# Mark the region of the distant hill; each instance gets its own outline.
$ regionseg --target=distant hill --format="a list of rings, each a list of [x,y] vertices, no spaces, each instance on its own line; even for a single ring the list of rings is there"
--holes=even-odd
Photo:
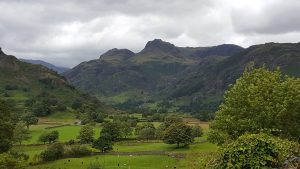
[[[18,59],[24,62],[30,63],[33,64],[38,64],[46,67],[50,69],[59,73],[60,74],[64,72],[65,72],[71,68],[63,67],[56,66],[50,63],[40,60],[23,59]]]
[[[10,55],[6,55],[0,48],[0,97],[3,99],[9,100],[11,104],[16,105],[16,112],[21,113],[28,111],[33,111],[29,108],[33,103],[34,100],[40,102],[42,98],[48,100],[43,103],[51,105],[49,106],[59,112],[63,112],[60,107],[67,107],[66,111],[73,110],[70,108],[75,101],[80,102],[80,104],[92,105],[97,105],[97,108],[103,112],[110,112],[112,109],[102,103],[97,99],[84,93],[77,90],[61,75],[43,66],[37,64],[32,64],[20,61],[15,57]]]
[[[227,44],[210,47],[178,47],[168,42],[163,41],[159,39],[156,39],[147,43],[142,51],[135,53],[127,49],[112,49],[101,55],[99,59],[84,62],[63,74],[73,84],[80,89],[86,91],[99,97],[104,101],[119,108],[134,108],[143,107],[160,108],[159,104],[164,101],[169,94],[162,94],[167,86],[177,83],[181,79],[188,75],[186,73],[190,69],[206,62],[211,62],[211,64],[215,64],[244,50],[241,46]],[[172,103],[171,110],[175,111],[178,107]],[[169,97],[167,101],[174,102]],[[172,88],[172,92],[177,88]],[[186,100],[186,104],[190,103]]]

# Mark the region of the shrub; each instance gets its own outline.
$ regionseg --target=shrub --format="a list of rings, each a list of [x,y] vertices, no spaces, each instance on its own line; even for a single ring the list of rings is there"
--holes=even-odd
[[[297,151],[297,144],[292,142],[262,133],[258,134],[246,134],[241,136],[235,141],[231,143],[224,146],[221,150],[220,164],[217,168],[231,169],[238,168],[278,168],[282,167],[285,160],[295,155],[299,155],[299,148]]]
[[[65,151],[65,156],[70,157],[81,157],[86,156],[91,154],[91,152],[87,146],[79,145],[76,145],[68,147]]]
[[[193,126],[192,129],[192,135],[194,138],[197,137],[201,137],[203,134],[203,130],[200,126],[196,125],[198,126]]]
[[[64,147],[63,145],[59,143],[56,143],[50,146],[45,150],[42,153],[41,151],[40,158],[44,161],[52,161],[62,158],[64,154]]]
[[[59,132],[57,131],[50,131],[52,132],[43,133],[40,135],[39,140],[39,141],[44,143],[44,145],[47,141],[49,144],[52,143],[56,142],[56,141],[59,137]]]
[[[17,158],[10,154],[5,153],[1,153],[3,154],[0,154],[0,168],[3,169],[23,169],[24,167],[25,161],[21,158]]]

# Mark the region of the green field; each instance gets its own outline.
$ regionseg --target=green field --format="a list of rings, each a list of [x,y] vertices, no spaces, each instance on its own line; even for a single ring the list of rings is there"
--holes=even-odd
[[[136,169],[149,169],[172,168],[179,168],[188,169],[202,158],[200,153],[205,153],[212,152],[217,150],[217,146],[213,144],[206,142],[206,133],[208,130],[208,123],[198,123],[204,130],[204,137],[195,138],[195,143],[185,147],[178,148],[174,145],[166,144],[159,140],[147,141],[129,140],[131,141],[121,141],[114,144],[112,154],[99,155],[80,158],[69,158],[27,167],[27,169],[85,169],[92,162],[97,161],[107,169],[127,168]],[[29,155],[29,162],[34,162],[34,156],[39,154],[46,149],[48,145],[33,145],[36,144],[41,144],[38,140],[39,136],[44,132],[56,130],[59,132],[59,142],[65,142],[74,139],[78,136],[81,126],[79,125],[73,125],[71,122],[75,120],[72,112],[64,114],[60,113],[61,114],[54,114],[44,119],[40,119],[39,124],[30,126],[30,130],[32,137],[29,141],[24,142],[24,145],[20,146],[14,146],[14,150],[25,153]],[[95,134],[95,138],[99,137],[101,128],[99,124],[94,127]],[[160,122],[153,122],[156,128],[162,123]],[[141,118],[141,114],[132,114],[136,117]],[[190,125],[195,125],[191,120]],[[136,138],[134,134],[131,138]],[[65,123],[60,122],[65,120]],[[122,155],[117,155],[119,153]]]
[[[71,158],[59,160],[41,165],[35,166],[30,166],[26,169],[57,169],[61,168],[66,169],[86,169],[89,163],[97,161],[107,169],[129,169],[127,168],[136,169],[154,169],[173,168],[178,165],[178,161],[176,159],[166,156],[154,155],[132,156],[103,155],[99,155],[99,156],[88,157],[82,158]]]
[[[76,138],[79,134],[79,133],[81,126],[75,125],[70,125],[53,128],[47,129],[47,127],[53,127],[53,125],[34,125],[30,127],[30,130],[32,138],[28,141],[24,142],[24,144],[37,144],[42,142],[38,142],[38,139],[40,135],[44,132],[47,132],[57,130],[59,133],[59,139],[58,141],[64,142],[68,141],[72,139],[76,139]],[[100,133],[100,127],[94,127],[95,138],[99,137]]]
[[[177,148],[176,145],[164,144],[166,143],[158,142],[150,142],[146,143],[141,142],[137,142],[131,141],[133,142],[120,142],[116,144],[115,143],[114,149],[115,151],[124,152],[128,152],[147,151],[158,151],[177,152],[185,153],[194,152],[202,152],[213,151],[217,149],[217,146],[213,144],[207,142],[203,143],[193,144],[187,147],[185,147]]]

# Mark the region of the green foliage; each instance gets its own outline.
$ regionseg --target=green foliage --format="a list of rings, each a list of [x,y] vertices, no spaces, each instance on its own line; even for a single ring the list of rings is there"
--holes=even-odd
[[[63,157],[64,153],[65,150],[63,145],[59,143],[55,143],[55,144],[50,145],[47,149],[42,152],[41,151],[40,158],[44,161],[53,161],[59,159]]]
[[[197,137],[201,137],[203,134],[203,129],[198,125],[194,126],[192,128],[192,136],[193,138]]]
[[[3,169],[21,169],[25,168],[25,163],[24,159],[20,158],[16,158],[16,157],[10,154],[6,153],[2,153],[1,155],[0,153],[0,168]]]
[[[85,145],[71,145],[73,146],[69,146],[65,148],[64,156],[69,157],[80,157],[87,156],[91,154],[91,150]]]
[[[74,109],[78,109],[81,108],[82,104],[82,103],[79,99],[75,99],[77,100],[74,100],[72,104],[71,103],[71,107]]]
[[[22,118],[22,121],[24,121],[28,129],[29,129],[30,124],[31,125],[34,125],[38,123],[38,119],[35,115],[31,113],[29,113],[25,114]]]
[[[13,141],[20,144],[21,145],[23,141],[26,141],[30,139],[31,137],[30,132],[28,128],[26,128],[26,124],[22,122],[18,122],[15,127],[13,133]]]
[[[39,141],[44,143],[44,145],[47,141],[50,145],[50,143],[53,143],[57,141],[59,137],[59,132],[55,130],[54,131],[48,132],[46,132],[40,135],[39,140]]]
[[[136,131],[136,133],[138,137],[138,139],[143,140],[151,140],[157,138],[155,137],[156,131],[156,130],[153,124],[151,123],[145,123],[142,125],[137,127],[135,133]]]
[[[100,136],[106,136],[112,139],[110,140],[114,142],[116,141],[119,141],[122,137],[121,127],[120,127],[119,123],[113,122],[105,122],[103,125],[103,127],[101,131]]]
[[[106,152],[107,150],[111,150],[114,148],[112,147],[114,143],[113,140],[110,135],[101,135],[98,139],[93,142],[93,148],[95,148],[103,152]]]
[[[121,122],[120,125],[121,132],[122,138],[126,138],[132,135],[133,129],[131,128],[131,124],[128,122]]]
[[[192,129],[191,127],[181,122],[177,122],[170,125],[170,126],[166,128],[164,132],[163,141],[168,144],[177,144],[177,147],[179,147],[181,143],[182,146],[186,146],[193,142]]]
[[[245,70],[242,77],[237,80],[235,84],[225,93],[225,101],[219,108],[216,114],[215,120],[211,124],[211,131],[215,134],[220,132],[219,136],[231,139],[235,139],[247,132],[256,133],[262,130],[272,131],[276,130],[275,135],[279,135],[285,138],[287,138],[299,140],[300,138],[300,89],[300,78],[293,78],[282,75],[279,70],[274,71],[270,71],[265,68],[254,69],[251,67]],[[210,140],[216,143],[224,142],[224,138],[219,141],[209,137]]]
[[[80,130],[80,132],[78,138],[79,139],[81,144],[83,144],[92,143],[94,139],[93,136],[94,136],[94,132],[93,127],[86,125],[84,126],[82,126]]]
[[[94,141],[93,146],[93,147],[98,149],[104,152],[108,150],[111,150],[114,143],[114,142],[119,141],[122,137],[122,131],[121,126],[119,123],[115,122],[105,122],[101,131],[100,136],[97,140]]]
[[[254,168],[279,168],[283,167],[284,161],[289,158],[295,155],[299,155],[299,149],[297,149],[297,144],[286,140],[278,139],[280,138],[270,136],[266,134],[261,133],[259,134],[246,134],[241,136],[235,141],[229,144],[224,146],[221,150],[221,155],[219,160],[219,164],[217,168],[231,169]]]
[[[10,110],[7,103],[4,101],[0,99],[0,153],[5,152],[7,152],[10,148],[12,144],[13,135],[13,131],[14,127]]]

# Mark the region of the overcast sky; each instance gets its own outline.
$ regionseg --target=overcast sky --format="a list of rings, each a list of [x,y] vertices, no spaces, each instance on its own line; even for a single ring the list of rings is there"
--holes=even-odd
[[[41,59],[58,65],[71,67],[85,61],[97,58],[104,52],[112,48],[127,48],[135,52],[140,51],[145,45],[147,41],[159,38],[179,46],[209,46],[227,43],[237,44],[246,47],[250,45],[268,42],[300,42],[300,0],[294,0],[83,0],[0,0],[0,45],[4,52],[15,55],[20,58]]]

